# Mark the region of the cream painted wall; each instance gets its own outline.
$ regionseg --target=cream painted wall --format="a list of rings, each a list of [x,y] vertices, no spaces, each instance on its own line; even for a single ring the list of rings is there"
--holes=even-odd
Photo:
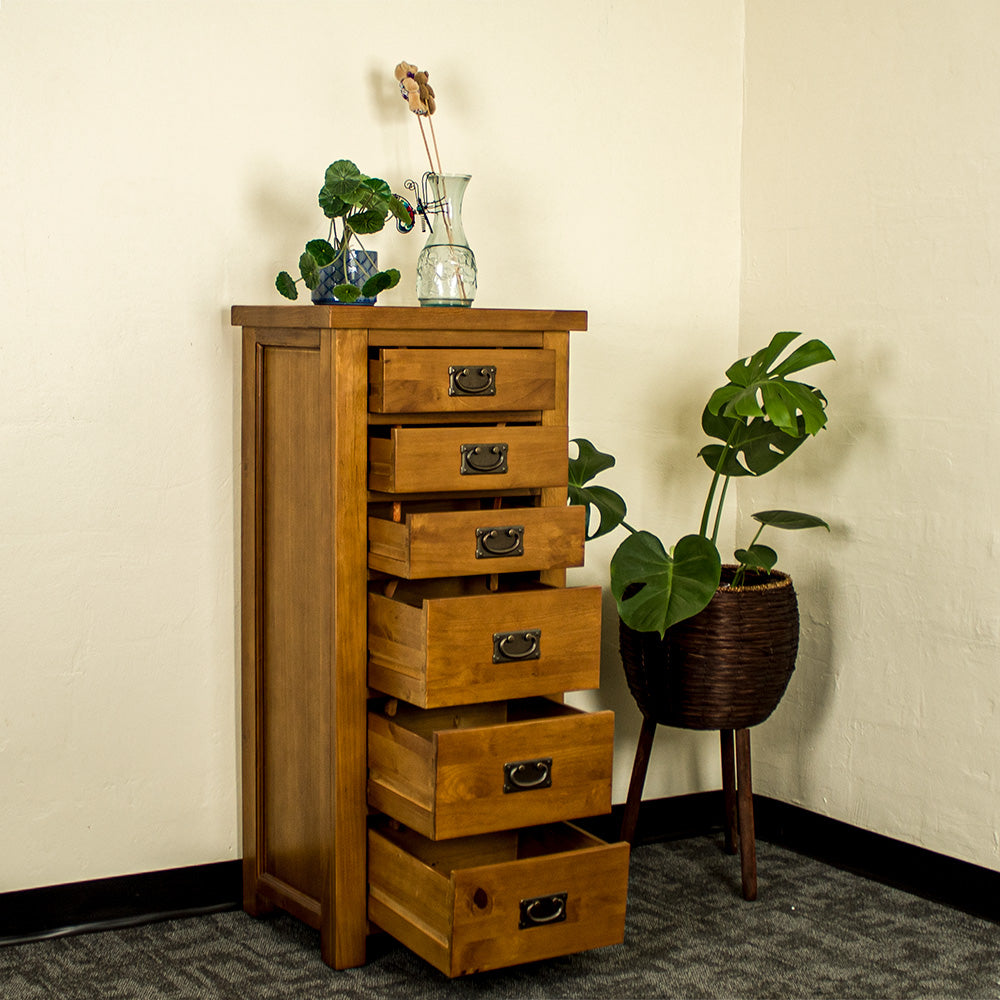
[[[775,328],[803,329],[830,342],[839,360],[817,379],[830,396],[830,430],[779,473],[740,492],[741,514],[779,504],[823,514],[834,524],[832,537],[794,537],[781,547],[798,583],[805,627],[803,650],[785,701],[755,739],[756,789],[859,826],[1000,870],[1000,533],[998,523],[1000,403],[997,380],[1000,236],[1000,60],[997,55],[1000,12],[994,0],[878,0],[806,4],[793,0],[758,0],[747,4],[741,347],[750,350]]]
[[[743,7],[741,0],[611,0],[440,1],[431,20],[403,2],[368,2],[362,15],[377,27],[364,34],[357,3],[252,0],[0,0],[0,469],[0,891],[232,858],[239,856],[236,529],[238,450],[238,356],[229,305],[278,301],[273,274],[293,261],[320,221],[313,203],[326,163],[346,154],[396,187],[425,168],[418,130],[392,89],[391,70],[401,57],[430,67],[439,95],[438,135],[446,167],[472,172],[465,222],[481,266],[478,305],[589,309],[592,329],[573,343],[573,429],[621,455],[620,479],[640,523],[675,533],[691,519],[696,468],[673,468],[690,451],[702,388],[733,353],[738,324],[739,188]],[[648,788],[651,796],[689,790],[713,779],[700,744],[665,738]],[[597,701],[620,709],[616,799],[622,799],[638,721],[617,669],[609,628],[607,677]],[[406,276],[385,303],[412,304],[418,235],[377,246]],[[608,550],[596,546],[576,578],[605,580]]]

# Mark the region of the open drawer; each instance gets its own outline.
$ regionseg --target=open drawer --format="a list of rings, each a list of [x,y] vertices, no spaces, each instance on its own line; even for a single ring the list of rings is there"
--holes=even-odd
[[[445,349],[384,349],[369,364],[369,410],[374,413],[527,411],[550,409],[555,406],[555,354],[554,350],[453,348]]]
[[[389,493],[437,492],[471,490],[503,490],[549,486],[566,486],[568,475],[568,429],[564,426],[502,426],[479,425],[452,427],[392,427],[386,436],[369,437],[369,489]]]
[[[584,565],[584,506],[542,506],[537,507],[513,507],[491,510],[420,511],[405,513],[401,522],[371,515],[368,520],[368,568],[410,579],[542,570]]]
[[[461,577],[417,583],[401,583],[389,597],[375,591],[368,594],[368,684],[372,688],[424,708],[525,697],[599,687],[600,678],[601,587],[557,588],[536,584],[492,592],[483,577]]]
[[[611,810],[611,787],[615,713],[608,711],[590,713],[544,698],[422,711],[404,704],[393,704],[395,714],[389,716],[373,711],[368,714],[368,800],[370,805],[432,839],[445,839],[606,813]]]
[[[368,919],[450,977],[549,958],[622,942],[624,937],[629,851],[627,843],[608,844],[567,823],[517,832],[436,843],[406,830],[395,830],[388,826],[369,830],[368,870],[369,876]]]

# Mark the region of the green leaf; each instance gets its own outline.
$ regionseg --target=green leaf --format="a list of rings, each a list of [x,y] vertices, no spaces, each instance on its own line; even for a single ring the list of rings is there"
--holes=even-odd
[[[414,220],[410,213],[410,211],[401,199],[397,195],[392,195],[389,201],[389,210],[392,214],[404,227],[408,227],[412,229]]]
[[[751,357],[741,359],[733,364],[726,372],[727,378],[735,384],[741,387],[746,387],[765,377],[770,366],[790,343],[801,334],[797,332],[787,332],[783,331],[775,334],[768,346],[754,353]]]
[[[319,268],[315,259],[310,252],[306,251],[301,256],[299,262],[299,271],[307,287],[311,290],[316,288],[319,282]]]
[[[588,541],[609,533],[624,521],[627,511],[624,499],[618,494],[608,488],[599,485],[582,487],[572,484],[568,486],[568,504],[585,506],[585,540]],[[592,509],[596,510],[599,516],[599,527],[591,533]]]
[[[797,348],[793,353],[774,369],[772,376],[782,377],[823,362],[835,360],[835,357],[829,347],[823,342],[817,339],[813,339]]]
[[[729,418],[711,414],[707,406],[701,423],[707,434],[731,443],[731,449],[722,469],[722,474],[731,476],[762,475],[770,471],[792,454],[805,440],[804,420],[799,416],[797,425],[798,434],[791,436],[762,417],[745,422],[736,418]],[[716,469],[723,449],[723,445],[707,445],[699,453],[711,470]]]
[[[385,213],[372,210],[365,210],[348,215],[345,219],[345,225],[357,234],[366,235],[381,231],[385,222]]]
[[[389,186],[382,178],[368,177],[362,181],[362,187],[370,193],[361,203],[374,210],[380,210],[384,216],[389,210],[389,203],[393,196]]]
[[[611,588],[618,604],[619,615],[628,626],[639,631],[656,631],[662,636],[668,627],[697,613],[707,606],[718,586],[721,573],[721,559],[714,543],[700,535],[688,535],[676,543],[671,554],[666,552],[658,538],[648,532],[640,531],[632,534],[622,542],[611,561]],[[633,584],[640,585],[638,591],[625,598],[625,591]]]
[[[600,452],[588,439],[576,438],[569,443],[577,445],[577,458],[569,457],[569,483],[581,487],[602,472],[614,466],[616,461],[611,454]]]
[[[343,199],[324,186],[319,192],[318,201],[326,217],[333,219],[342,217],[352,210],[354,204]]]
[[[751,545],[749,549],[737,549],[734,554],[737,561],[747,569],[769,572],[776,564],[778,556],[774,549],[758,543]]]
[[[276,278],[275,285],[280,294],[288,299],[295,300],[298,298],[298,291],[295,282],[287,271],[281,271]]]
[[[789,435],[816,434],[826,423],[825,407],[826,399],[820,391],[807,384],[786,379],[785,374],[834,358],[831,351],[820,341],[811,341],[799,348],[772,372],[767,370],[789,343],[800,334],[783,332],[774,335],[769,345],[749,358],[742,359],[726,370],[731,383],[713,391],[707,407],[712,414],[723,418],[746,421],[756,418],[764,418]]]
[[[380,271],[370,277],[363,285],[361,291],[362,296],[367,297],[376,297],[381,292],[396,285],[399,279],[399,272],[392,268],[396,275],[395,281],[393,280],[391,271]]]
[[[309,241],[306,245],[305,248],[311,255],[319,267],[325,267],[332,263],[337,257],[337,251],[326,239],[317,239]]]
[[[339,301],[347,303],[353,302],[360,297],[360,292],[356,285],[345,283],[334,286],[333,294]]]
[[[348,200],[362,183],[363,176],[356,165],[351,160],[341,159],[329,165],[325,174],[324,186],[332,195]]]
[[[626,515],[626,503],[620,495],[606,487],[585,485],[600,473],[615,465],[615,459],[612,455],[601,452],[587,439],[573,439],[572,443],[577,444],[577,457],[569,457],[569,477],[568,496],[570,505],[580,505],[585,507],[585,539],[590,540],[608,533],[622,523]],[[592,508],[597,511],[599,518],[599,527],[591,533]]]
[[[806,513],[784,510],[769,510],[752,514],[753,518],[763,525],[790,530],[798,530],[824,526],[829,532],[830,527],[823,519]]]

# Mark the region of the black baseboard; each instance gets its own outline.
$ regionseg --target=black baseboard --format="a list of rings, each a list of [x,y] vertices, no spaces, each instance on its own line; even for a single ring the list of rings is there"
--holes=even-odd
[[[241,905],[241,862],[224,862],[39,888],[0,894],[0,946],[65,935],[137,925],[158,920],[236,909]],[[831,865],[1000,924],[1000,873],[895,840],[767,797],[754,795],[755,831],[759,840],[781,846]],[[637,845],[721,833],[723,812],[721,790],[643,801],[635,838]],[[624,807],[617,804],[609,815],[578,822],[607,841],[617,841]]]
[[[1000,872],[921,848],[764,796],[753,795],[756,839],[786,848],[835,867],[1000,924]],[[646,801],[641,806],[635,841],[638,845],[722,832],[723,806],[721,790]],[[606,841],[618,839],[624,805],[616,805],[610,815],[587,820],[581,824]]]
[[[141,924],[158,920],[236,909],[242,904],[241,863],[236,860],[38,888],[0,894],[0,946],[23,943],[27,941]]]

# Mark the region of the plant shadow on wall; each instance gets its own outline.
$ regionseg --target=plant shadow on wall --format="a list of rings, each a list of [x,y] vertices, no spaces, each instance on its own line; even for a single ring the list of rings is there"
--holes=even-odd
[[[798,530],[830,527],[818,516],[789,510],[763,510],[752,515],[758,527],[746,546],[735,550],[733,563],[724,565],[717,545],[722,515],[732,479],[763,476],[778,467],[827,425],[826,398],[819,388],[790,376],[835,358],[824,342],[810,339],[782,357],[801,334],[781,331],[763,348],[726,369],[727,382],[712,393],[702,413],[702,428],[713,441],[698,452],[711,474],[698,532],[686,535],[667,549],[656,535],[629,525],[625,501],[617,492],[591,481],[616,462],[585,439],[575,439],[579,454],[569,462],[569,501],[585,506],[588,541],[623,526],[628,533],[610,560],[611,587],[620,620],[620,644],[630,688],[646,718],[689,728],[741,729],[764,720],[777,704],[791,676],[798,644],[798,607],[789,576],[775,569],[778,553],[761,538],[768,529]],[[600,523],[591,527],[595,510]]]

